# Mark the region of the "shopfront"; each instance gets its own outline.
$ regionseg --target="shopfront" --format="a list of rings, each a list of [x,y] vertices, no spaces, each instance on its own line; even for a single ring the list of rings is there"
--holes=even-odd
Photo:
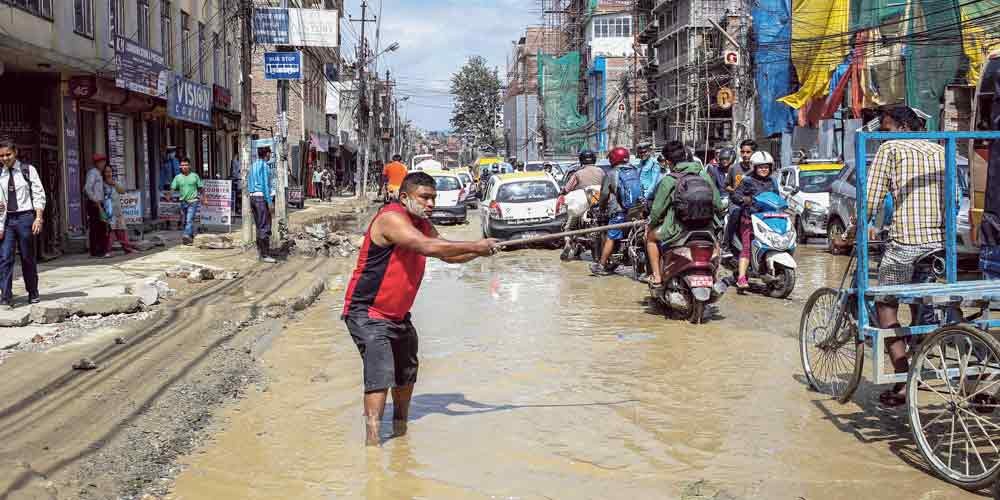
[[[7,72],[0,76],[0,136],[10,136],[16,143],[20,160],[35,166],[41,178],[48,200],[44,216],[45,222],[42,237],[36,240],[37,249],[43,260],[56,257],[62,253],[62,236],[64,229],[63,206],[63,171],[60,167],[59,142],[59,129],[60,103],[58,99],[58,73],[27,73]]]

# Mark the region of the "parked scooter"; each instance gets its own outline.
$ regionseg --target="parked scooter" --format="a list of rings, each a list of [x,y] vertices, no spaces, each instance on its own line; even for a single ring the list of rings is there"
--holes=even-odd
[[[720,253],[715,234],[711,231],[690,231],[674,246],[661,249],[661,267],[664,286],[661,293],[653,293],[653,298],[668,308],[668,315],[680,319],[685,319],[694,324],[701,324],[704,320],[706,306],[716,302],[723,296],[727,288],[725,281],[718,279],[718,271],[720,264]]]
[[[795,286],[797,265],[793,256],[797,240],[792,217],[787,211],[789,206],[777,193],[765,192],[755,196],[755,212],[751,217],[753,236],[750,261],[747,276],[752,285],[761,283],[766,289],[767,295],[774,298],[787,298],[792,292]],[[738,233],[732,243],[736,251],[733,256],[724,259],[723,265],[732,271],[734,283],[738,268],[739,253],[743,249]],[[737,219],[726,223],[740,223]]]

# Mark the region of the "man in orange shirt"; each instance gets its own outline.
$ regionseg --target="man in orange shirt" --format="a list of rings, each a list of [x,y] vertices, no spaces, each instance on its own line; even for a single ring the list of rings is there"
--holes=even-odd
[[[399,190],[402,183],[408,172],[406,165],[401,162],[401,156],[397,154],[392,157],[393,161],[385,165],[383,169],[382,176],[383,186],[386,190],[388,197],[393,200],[398,198]]]

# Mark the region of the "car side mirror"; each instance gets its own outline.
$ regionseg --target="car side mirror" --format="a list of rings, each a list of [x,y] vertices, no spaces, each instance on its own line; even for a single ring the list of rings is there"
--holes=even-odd
[[[794,196],[800,193],[800,189],[798,188],[791,188],[790,193],[793,197]]]

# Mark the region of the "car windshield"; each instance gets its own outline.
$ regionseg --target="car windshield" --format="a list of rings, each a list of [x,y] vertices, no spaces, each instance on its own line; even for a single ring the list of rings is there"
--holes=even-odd
[[[555,185],[551,182],[540,180],[516,182],[502,185],[499,189],[497,196],[497,202],[514,203],[528,203],[558,198],[558,191]]]
[[[462,173],[464,174],[459,174],[464,184],[470,184],[472,180],[471,176],[468,174],[466,174]]]
[[[805,193],[815,193],[830,192],[832,183],[837,179],[840,174],[840,170],[822,170],[820,171],[804,171],[800,172],[799,177],[800,190]]]
[[[457,177],[445,176],[435,176],[436,188],[439,191],[455,191],[461,189],[460,183]]]
[[[525,171],[530,172],[538,172],[543,170],[543,164],[537,163],[530,163],[525,165]]]

